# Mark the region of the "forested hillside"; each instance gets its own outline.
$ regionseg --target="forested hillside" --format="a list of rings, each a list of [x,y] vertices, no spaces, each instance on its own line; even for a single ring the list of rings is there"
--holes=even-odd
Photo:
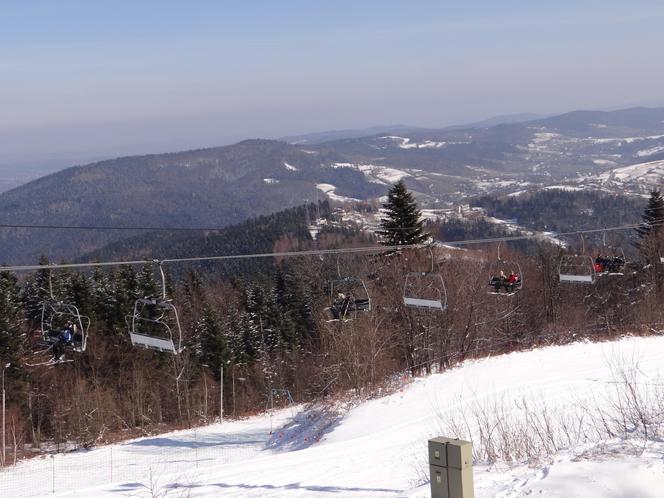
[[[499,194],[555,184],[564,179],[570,185],[624,192],[645,193],[659,170],[648,165],[664,158],[664,109],[637,108],[611,112],[577,112],[530,122],[438,130],[403,130],[308,145],[297,145],[268,140],[249,140],[230,146],[173,153],[120,158],[71,168],[0,194],[0,224],[27,225],[126,227],[200,227],[219,228],[324,197],[341,202],[379,198],[394,181],[404,179],[423,204],[434,208],[450,202],[460,204],[482,193]],[[0,237],[1,262],[16,264],[34,262],[44,252],[53,260],[72,259],[112,242],[142,233],[136,230],[96,231],[68,231],[1,228]],[[621,167],[638,165],[637,170],[622,171]],[[598,205],[595,215],[603,216],[604,208]]]
[[[218,231],[189,231],[175,232],[161,231],[137,236],[112,243],[101,249],[77,258],[78,261],[113,261],[188,258],[215,256],[230,256],[242,254],[259,254],[285,250],[310,249],[312,240],[306,224],[306,220],[314,220],[316,216],[327,217],[330,213],[329,201],[323,201],[317,207],[313,203],[267,215],[259,216]],[[197,271],[206,278],[227,280],[253,274],[254,275],[273,269],[275,260],[269,258],[259,258],[252,260],[232,259],[221,262],[194,262],[168,265],[172,274],[180,276],[189,271]]]
[[[222,227],[235,224],[253,216],[274,212],[324,196],[314,188],[317,182],[334,182],[339,194],[360,197],[382,194],[383,187],[368,182],[361,172],[349,169],[337,170],[321,167],[340,158],[333,153],[313,155],[286,143],[263,140],[250,140],[232,146],[160,155],[127,157],[69,169],[40,179],[0,195],[0,223],[116,227]],[[12,264],[34,262],[44,252],[53,260],[70,259],[100,248],[110,242],[135,235],[137,231],[70,231],[65,234],[57,230],[3,229],[0,233],[0,247],[3,262]]]
[[[484,251],[436,248],[431,255],[426,250],[372,255],[348,254],[279,258],[267,263],[249,259],[230,282],[222,272],[188,270],[168,277],[167,290],[179,312],[184,350],[177,356],[131,347],[125,319],[137,298],[161,295],[157,269],[150,265],[140,268],[125,266],[106,271],[81,272],[42,269],[21,280],[7,271],[0,273],[0,358],[7,363],[8,423],[18,450],[51,441],[92,446],[117,437],[203,423],[218,415],[219,371],[223,365],[226,412],[238,415],[263,409],[271,388],[288,388],[297,401],[312,400],[350,390],[368,394],[391,375],[404,370],[417,374],[451,366],[461,360],[545,344],[565,343],[582,337],[605,338],[631,333],[645,333],[663,320],[664,268],[634,263],[624,275],[600,278],[594,286],[560,283],[558,272],[562,248],[542,242],[529,255],[505,248],[500,257],[519,264],[524,282],[523,291],[509,297],[490,294],[488,284],[496,259],[495,246]],[[48,288],[53,287],[53,299],[76,304],[92,323],[85,353],[67,352],[72,362],[51,366],[40,364],[52,354],[40,342],[41,304],[50,300]],[[289,251],[313,246],[305,230],[303,207],[228,230],[228,238],[253,233],[255,244],[240,241],[232,250],[274,247]],[[347,320],[330,321],[331,291],[350,277],[365,283],[371,303],[370,311],[357,313]],[[403,304],[405,295],[412,290],[413,274],[431,268],[433,256],[434,271],[445,283],[445,310],[411,308]],[[316,244],[322,249],[371,244],[367,236],[338,230],[320,233]],[[241,232],[252,225],[254,232]]]
[[[593,228],[612,227],[639,222],[644,203],[644,198],[609,193],[600,191],[567,191],[563,189],[547,189],[518,195],[497,197],[493,196],[484,196],[470,203],[471,205],[484,208],[489,216],[504,219],[513,219],[517,224],[534,229],[562,232]]]

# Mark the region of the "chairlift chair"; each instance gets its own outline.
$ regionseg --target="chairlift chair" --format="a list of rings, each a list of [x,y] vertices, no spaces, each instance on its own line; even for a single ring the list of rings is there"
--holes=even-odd
[[[42,303],[41,322],[41,334],[44,342],[50,344],[54,344],[58,342],[60,333],[67,327],[69,321],[73,325],[72,330],[73,334],[71,343],[68,344],[74,352],[82,352],[86,351],[89,328],[91,323],[90,318],[80,313],[78,308],[74,305],[58,301],[46,301]]]
[[[434,263],[433,254],[430,247],[428,247],[431,263],[431,267],[429,271],[419,272],[411,272],[406,275],[403,294],[403,302],[405,306],[425,310],[444,311],[447,307],[447,296],[446,289],[443,278],[439,273],[434,271]]]
[[[579,255],[564,255],[561,260],[559,266],[559,274],[560,282],[569,283],[595,284],[597,274],[593,259],[589,256]]]
[[[183,350],[181,328],[176,307],[169,301],[152,298],[143,298],[135,301],[133,314],[126,317],[130,338],[132,345],[162,352],[177,354]]]
[[[491,266],[488,285],[492,288],[487,292],[492,295],[513,296],[523,288],[523,275],[519,263],[515,261],[509,261],[501,259],[500,252],[500,244],[499,242],[498,249],[497,259]],[[516,280],[509,281],[513,274]],[[500,291],[504,288],[504,292]]]
[[[348,276],[334,280],[329,283],[329,305],[327,309],[333,320],[345,320],[354,319],[359,312],[371,312],[372,308],[372,302],[365,283],[362,279]]]
[[[182,330],[177,309],[173,303],[167,299],[166,294],[165,276],[160,262],[159,267],[162,280],[162,298],[155,298],[149,297],[137,299],[134,304],[133,314],[125,318],[132,345],[162,352],[166,352],[177,355],[184,349],[182,342]]]
[[[440,274],[427,272],[411,272],[406,275],[404,287],[403,302],[405,306],[416,308],[443,311],[447,308],[447,299],[446,290],[443,278]]]
[[[561,259],[559,266],[559,276],[560,282],[570,283],[595,284],[597,273],[594,260],[589,256],[585,254],[585,241],[582,233],[580,234],[582,250],[580,254],[568,255],[564,255]]]
[[[603,248],[598,255],[594,262],[598,276],[618,276],[624,274],[624,270],[627,260],[624,251],[621,247],[615,247],[606,244],[605,231],[603,234]]]

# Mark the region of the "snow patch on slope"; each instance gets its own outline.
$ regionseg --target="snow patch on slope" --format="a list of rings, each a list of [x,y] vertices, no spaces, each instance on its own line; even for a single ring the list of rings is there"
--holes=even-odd
[[[369,181],[375,180],[379,180],[378,183],[385,183],[392,184],[406,177],[412,176],[411,174],[401,170],[384,166],[368,165],[359,165],[358,169],[363,172]]]
[[[664,146],[656,146],[651,148],[638,151],[635,155],[638,157],[646,157],[657,154],[663,152],[664,152]]]
[[[585,189],[583,187],[579,187],[566,185],[551,185],[553,186],[548,186],[544,187],[544,190],[559,190],[568,192],[581,191]]]
[[[390,140],[396,143],[402,149],[435,149],[445,147],[449,143],[444,141],[438,141],[426,140],[421,143],[413,142],[411,138],[396,136],[383,136],[385,137],[380,137],[381,139]],[[467,143],[465,142],[452,142],[455,143]]]
[[[603,181],[612,180],[623,182],[634,181],[638,180],[653,183],[659,183],[664,175],[664,160],[636,164],[620,168],[617,168],[599,175],[598,178]]]
[[[579,139],[583,142],[594,144],[615,144],[620,147],[623,144],[631,144],[637,142],[648,140],[655,140],[659,139],[664,138],[664,135],[651,135],[653,136],[633,137],[611,138],[598,138],[588,137],[584,139]]]
[[[342,202],[360,202],[360,200],[355,198],[347,197],[338,195],[334,193],[337,187],[331,184],[323,183],[316,184],[316,188],[320,190],[326,194],[330,200]]]
[[[343,162],[339,162],[330,164],[330,167],[334,169],[345,168],[355,169],[361,171],[365,176],[369,182],[384,184],[393,184],[401,179],[412,175],[405,171],[394,168],[383,166],[368,164],[359,164]]]

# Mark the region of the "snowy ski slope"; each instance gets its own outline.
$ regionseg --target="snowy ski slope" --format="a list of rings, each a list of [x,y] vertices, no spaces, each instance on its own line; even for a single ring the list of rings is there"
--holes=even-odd
[[[582,343],[518,353],[470,362],[440,374],[414,380],[393,394],[365,402],[339,412],[303,412],[283,410],[275,414],[273,420],[265,416],[132,441],[83,453],[36,459],[0,473],[0,497],[54,496],[103,498],[154,495],[180,497],[322,497],[429,497],[428,486],[421,481],[427,438],[440,434],[440,417],[453,417],[474,403],[517,403],[521,398],[540,399],[559,411],[572,410],[572,400],[599,399],[612,387],[610,363],[638,361],[641,374],[653,380],[664,368],[664,337],[622,339],[613,343]],[[621,441],[608,441],[609,454],[578,458],[584,447],[562,451],[544,465],[508,467],[504,465],[475,467],[476,497],[518,498],[533,495],[552,498],[580,496],[587,498],[647,498],[664,495],[664,444],[651,443],[642,454],[627,454]]]

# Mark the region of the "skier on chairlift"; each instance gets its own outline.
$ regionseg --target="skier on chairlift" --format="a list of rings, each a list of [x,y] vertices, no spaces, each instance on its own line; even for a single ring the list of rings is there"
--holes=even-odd
[[[609,261],[600,254],[598,254],[594,261],[594,271],[599,274],[605,272],[607,269],[607,262]]]
[[[56,362],[64,360],[65,347],[73,342],[75,331],[75,326],[71,320],[69,320],[58,334],[56,341],[53,345],[53,361]]]
[[[332,315],[334,320],[338,320],[345,316],[348,309],[349,303],[349,298],[343,292],[338,292],[335,299],[332,304],[330,308]]]
[[[608,270],[611,273],[621,273],[623,270],[625,265],[625,261],[623,257],[621,256],[614,256],[612,260],[610,262]]]
[[[501,286],[507,288],[506,284],[507,282],[507,278],[503,270],[500,270],[499,276],[492,276],[490,283],[494,288],[495,293],[500,293]]]
[[[512,293],[519,287],[520,283],[520,278],[518,274],[517,274],[512,270],[506,281],[505,288],[508,293]]]

